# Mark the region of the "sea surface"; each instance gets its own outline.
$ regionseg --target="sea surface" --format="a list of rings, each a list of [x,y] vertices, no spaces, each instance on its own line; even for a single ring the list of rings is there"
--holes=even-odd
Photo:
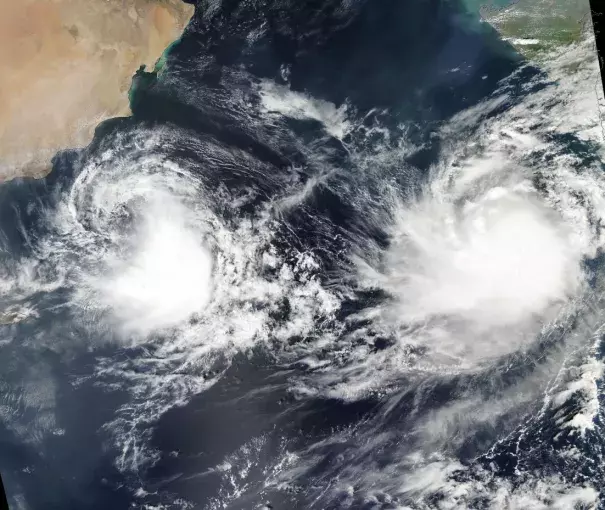
[[[557,53],[541,68],[529,63],[460,0],[222,1],[198,2],[194,18],[158,73],[138,71],[130,93],[133,116],[102,122],[90,147],[59,152],[45,180],[14,180],[0,186],[0,303],[5,310],[0,327],[0,469],[13,509],[376,509],[605,509],[600,487],[603,476],[602,384],[605,191],[598,63],[590,37]]]

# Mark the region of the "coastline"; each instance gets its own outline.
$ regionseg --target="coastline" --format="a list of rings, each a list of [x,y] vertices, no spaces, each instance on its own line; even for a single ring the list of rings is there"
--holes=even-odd
[[[92,4],[83,0],[24,0],[9,9],[0,24],[0,151],[0,182],[22,177],[42,178],[50,172],[54,155],[63,150],[87,146],[92,140],[96,127],[107,119],[131,115],[129,90],[140,68],[156,73],[162,69],[173,46],[177,44],[194,13],[194,5],[180,0],[129,0],[125,3],[114,0]]]

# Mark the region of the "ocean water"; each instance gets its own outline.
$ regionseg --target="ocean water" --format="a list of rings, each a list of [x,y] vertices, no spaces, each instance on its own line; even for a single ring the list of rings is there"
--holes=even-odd
[[[131,89],[132,116],[100,124],[90,147],[58,153],[50,176],[40,181],[16,180],[0,186],[0,295],[5,311],[0,339],[0,467],[13,508],[42,509],[260,509],[599,508],[602,474],[602,222],[605,212],[598,65],[590,39],[553,56],[542,69],[530,65],[463,3],[441,0],[254,2],[200,1],[193,19],[158,74],[139,71]]]

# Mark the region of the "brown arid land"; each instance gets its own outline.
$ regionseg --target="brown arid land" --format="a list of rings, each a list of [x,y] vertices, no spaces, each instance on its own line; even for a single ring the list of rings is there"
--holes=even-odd
[[[96,125],[107,118],[129,114],[128,92],[133,75],[141,65],[152,67],[171,43],[178,38],[193,14],[194,6],[177,0],[0,0],[0,181],[23,175],[38,177],[50,172],[52,157],[61,149],[85,146],[90,142]]]

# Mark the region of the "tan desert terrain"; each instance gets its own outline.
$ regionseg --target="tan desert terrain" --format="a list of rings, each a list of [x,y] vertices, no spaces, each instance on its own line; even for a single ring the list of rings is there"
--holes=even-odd
[[[152,68],[170,43],[178,39],[193,13],[193,6],[178,0],[0,0],[0,181],[20,175],[43,176],[49,171],[51,158],[61,149],[84,146],[91,140],[95,126],[105,118],[129,114],[128,92],[133,74],[142,64]]]

